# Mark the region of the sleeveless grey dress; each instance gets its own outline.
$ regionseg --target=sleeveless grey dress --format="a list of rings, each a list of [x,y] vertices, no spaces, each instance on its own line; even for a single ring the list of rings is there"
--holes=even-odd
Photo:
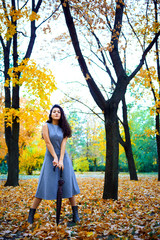
[[[39,179],[37,190],[35,197],[48,200],[53,200],[57,198],[58,182],[58,181],[60,177],[60,171],[58,167],[53,172],[53,157],[50,153],[48,149],[46,147],[46,152]],[[64,160],[63,158],[64,169],[62,173],[62,176],[65,182],[63,186],[63,193],[62,198],[71,198],[72,196],[80,193],[75,174],[73,168],[71,160],[66,150],[65,149]],[[51,123],[47,123],[48,127],[50,140],[53,146],[59,160],[60,154],[61,143],[63,139],[63,135],[62,130],[58,125],[54,125]]]

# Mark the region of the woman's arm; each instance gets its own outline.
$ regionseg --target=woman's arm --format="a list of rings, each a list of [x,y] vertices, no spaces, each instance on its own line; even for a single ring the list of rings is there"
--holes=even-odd
[[[46,122],[43,126],[42,131],[43,137],[46,144],[46,146],[49,151],[53,157],[54,158],[53,163],[54,166],[58,165],[58,158],[56,154],[53,146],[50,140],[49,135],[47,123]]]
[[[61,150],[60,155],[59,162],[58,166],[60,170],[62,168],[63,169],[64,168],[63,161],[64,156],[65,152],[66,144],[68,138],[66,137],[64,138],[63,139],[61,145]]]

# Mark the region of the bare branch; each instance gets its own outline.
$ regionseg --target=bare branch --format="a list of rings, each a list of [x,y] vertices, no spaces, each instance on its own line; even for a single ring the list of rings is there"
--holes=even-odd
[[[150,0],[147,1],[146,14],[146,20],[147,20],[146,24],[148,27],[148,12],[149,2]],[[145,49],[146,35],[146,26],[145,28],[145,32],[143,36],[143,51]]]
[[[112,27],[108,18],[107,13],[106,11],[106,20],[109,27],[110,31],[112,31]]]
[[[106,60],[104,56],[103,51],[101,51],[101,54],[103,61],[102,61],[105,67],[106,71],[108,74],[111,80],[111,85],[114,84],[116,85],[116,83],[113,77],[112,76],[111,72],[107,65]],[[95,38],[97,42],[98,48],[100,49],[102,45],[99,39],[96,34],[92,31],[92,33]]]
[[[86,104],[80,100],[75,98],[68,95],[62,91],[64,95],[68,97],[72,100],[78,102],[87,108],[94,114],[103,121],[104,121],[104,119],[100,117],[98,113],[97,113],[91,108]]]
[[[40,23],[36,28],[38,28],[45,22],[53,16],[56,12],[56,10],[57,12],[61,5],[60,3],[59,5],[55,10],[55,11],[50,14],[50,16]]]
[[[126,72],[126,52],[127,44],[127,40],[123,32],[122,31],[122,36],[123,36],[125,40],[125,44],[124,55],[124,68]]]
[[[27,0],[25,3],[20,9],[21,10],[26,6],[29,0]]]
[[[92,62],[98,67],[104,71],[107,72],[111,80],[111,85],[115,84],[116,86],[116,83],[113,77],[112,76],[111,72],[107,65],[106,60],[104,55],[105,51],[100,50],[101,55],[102,59],[95,53],[96,52],[92,50],[91,46],[90,46],[90,50],[95,57],[105,66],[105,69],[101,67],[91,59],[89,60]],[[89,26],[88,28],[87,26],[87,28],[94,37],[97,43],[99,49],[101,49],[101,47],[103,47],[99,39],[95,33],[91,28],[91,25],[90,24],[84,16],[83,16],[85,21],[86,21]],[[89,42],[86,38],[85,38],[89,45],[90,45]],[[107,60],[109,61],[108,58]],[[78,19],[77,20],[78,22]]]
[[[17,0],[17,7],[19,10],[19,0]]]
[[[42,3],[42,0],[38,0],[37,6],[36,6],[34,10],[37,14]]]
[[[160,60],[158,48],[158,38],[155,45],[156,45],[156,56],[157,70],[158,75],[159,87],[159,96],[160,94]],[[155,12],[155,22],[158,23],[158,13],[157,4],[158,4],[156,0],[154,0]],[[157,29],[156,32],[158,29],[157,27]]]
[[[95,115],[95,113],[91,112],[78,111],[75,111],[75,113],[80,113],[90,115],[92,114]],[[96,113],[99,114],[104,114],[102,113]],[[73,111],[72,112],[73,114]],[[104,121],[104,120],[103,119],[103,121]]]
[[[140,63],[130,76],[128,76],[128,79],[129,81],[135,76],[142,66],[144,64],[145,58],[147,54],[153,46],[154,44],[157,40],[160,34],[160,30],[155,36],[151,43],[150,43],[143,53],[142,57],[140,61]]]
[[[68,1],[64,3],[67,5],[63,6],[64,0],[61,0],[63,10],[65,18],[66,24],[68,28],[73,45],[78,61],[82,72],[87,83],[91,94],[97,104],[100,108],[102,110],[104,110],[106,102],[104,97],[103,95],[97,86],[94,80],[89,71],[81,50],[77,34],[75,26],[73,20],[70,10],[68,2]]]
[[[94,61],[86,56],[83,56],[88,59],[99,68],[102,70],[106,72],[106,70],[99,65]],[[99,60],[100,61],[102,60],[98,58],[100,57],[97,56],[97,54],[95,54],[91,49],[91,51]]]
[[[131,28],[139,43],[143,50],[143,46],[139,38],[132,25],[129,18],[127,12],[126,15],[129,25]]]
[[[153,94],[154,100],[156,103],[156,95],[154,90],[152,86],[152,81],[151,76],[149,70],[148,64],[146,58],[145,61],[146,68],[148,72],[148,74],[150,81],[151,90]]]
[[[3,48],[3,52],[5,49],[5,44],[3,39],[1,35],[0,36],[0,41],[2,45]]]
[[[7,9],[5,1],[4,0],[2,1],[3,7],[3,9],[5,13],[5,19],[6,17],[9,21],[8,12],[7,14]]]
[[[28,36],[21,31],[18,31],[16,32],[21,34],[25,37],[29,38],[29,36]]]
[[[126,144],[124,140],[122,138],[120,134],[120,131],[118,134],[119,138],[119,143],[124,147],[125,147],[125,143]]]
[[[71,82],[67,82],[64,84],[70,84],[77,83],[81,85],[82,86],[86,87],[88,86],[83,83],[81,83],[77,81],[73,81]]]
[[[109,99],[108,93],[107,92],[104,86],[105,85],[100,84],[101,87],[105,93],[108,99]]]

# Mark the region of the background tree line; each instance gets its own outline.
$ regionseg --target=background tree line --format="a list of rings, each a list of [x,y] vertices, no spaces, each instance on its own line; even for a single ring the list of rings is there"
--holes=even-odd
[[[67,150],[72,160],[75,171],[81,171],[79,172],[90,171],[105,171],[105,134],[102,121],[98,120],[98,118],[90,114],[79,114],[75,111],[76,112],[68,112],[67,117],[72,127],[73,134],[72,138],[68,140],[67,146]],[[133,156],[135,160],[136,168],[137,172],[157,172],[157,157],[155,135],[152,129],[154,129],[154,118],[150,114],[149,109],[142,108],[133,111],[133,107],[128,106],[130,109],[129,116],[129,124],[131,132],[131,139],[133,150]],[[31,133],[33,134],[27,141],[26,146],[23,146],[20,152],[19,164],[20,168],[20,173],[33,174],[36,170],[40,171],[44,159],[45,149],[45,145],[44,141],[41,137],[40,127],[35,131]],[[119,144],[120,151],[119,162],[119,172],[128,172],[128,166],[125,154],[124,148]],[[1,162],[0,169],[1,173],[7,173],[7,164],[4,160],[5,154],[5,150],[1,156]],[[27,131],[23,130],[23,134],[26,136],[29,135]],[[3,139],[3,145],[1,145],[1,150],[5,147],[5,143]],[[23,136],[20,136],[20,142],[24,142]],[[121,133],[123,137],[124,132],[121,126]],[[36,127],[36,121],[33,126],[34,130]]]

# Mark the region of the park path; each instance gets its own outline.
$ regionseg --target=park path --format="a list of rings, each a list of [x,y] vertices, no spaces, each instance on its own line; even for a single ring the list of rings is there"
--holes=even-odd
[[[83,178],[91,177],[94,178],[104,179],[104,174],[106,173],[102,172],[84,172],[86,173],[75,172],[77,179],[78,177]],[[33,175],[24,175],[20,174],[19,177],[20,180],[35,179],[33,178],[37,179],[39,178],[39,174]],[[138,177],[146,177],[157,176],[158,173],[138,173]],[[7,180],[7,175],[5,174],[0,174],[0,181],[4,181]],[[129,173],[119,173],[119,177],[123,177],[125,176],[129,178]]]
[[[84,178],[86,177],[101,178],[103,179],[104,177],[104,173],[102,172],[89,172],[81,173],[75,172],[77,178],[78,177]],[[28,179],[39,178],[39,177],[38,173],[37,175],[24,175],[20,174],[19,177],[20,180],[24,180]],[[7,175],[5,174],[0,174],[0,180],[7,180]]]

